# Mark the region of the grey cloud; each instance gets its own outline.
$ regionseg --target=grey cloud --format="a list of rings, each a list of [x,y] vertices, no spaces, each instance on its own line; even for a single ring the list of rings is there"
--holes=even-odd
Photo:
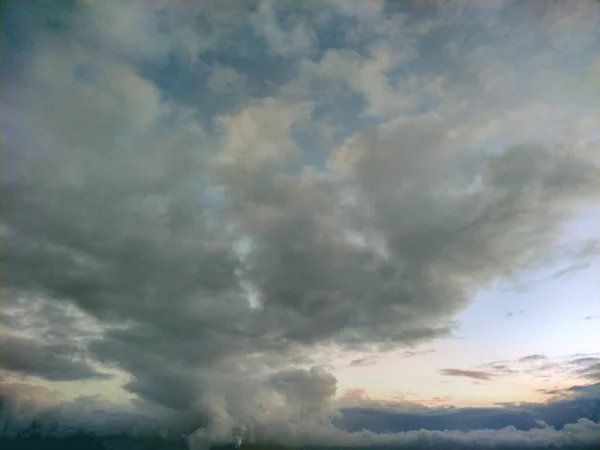
[[[525,373],[531,375],[542,378],[548,378],[551,376],[565,376],[577,379],[597,380],[600,375],[600,359],[593,354],[580,354],[560,357],[558,358],[550,358],[541,354],[527,355],[512,361],[495,361],[479,365],[477,368],[485,371],[496,376],[508,376],[521,373]]]
[[[572,363],[582,365],[584,365],[592,363],[600,362],[600,358],[596,357],[592,357],[590,356],[588,357],[583,357],[572,360]]]
[[[409,350],[401,352],[400,355],[401,356],[405,358],[411,358],[417,356],[426,354],[435,353],[437,349],[426,349],[424,350]]]
[[[531,354],[533,355],[528,355],[523,357],[518,360],[520,362],[527,362],[544,361],[548,359],[545,355],[539,354]]]
[[[251,11],[249,5],[214,4],[210,3],[185,4],[175,3],[168,5],[157,3],[144,7],[134,2],[129,2],[113,5],[91,2],[76,5],[76,15],[69,25],[78,38],[89,46],[100,47],[107,56],[117,55],[137,61],[154,64],[165,64],[170,56],[185,65],[195,65],[202,64],[200,57],[211,51],[227,49],[228,53],[244,56],[252,55],[253,49],[238,35],[239,31],[244,25],[244,20]]]
[[[484,366],[487,370],[494,373],[494,374],[507,375],[519,373],[519,371],[512,368],[505,364],[489,364]]]
[[[484,371],[469,370],[455,369],[450,368],[448,369],[443,369],[439,372],[443,375],[448,376],[462,377],[473,378],[479,380],[487,380],[487,381],[491,380],[492,374]]]
[[[444,407],[428,407],[421,410],[390,406],[386,408],[374,406],[370,407],[351,407],[342,409],[343,416],[335,421],[336,425],[348,431],[356,431],[367,429],[377,433],[389,433],[414,430],[459,430],[500,429],[511,425],[520,430],[532,430],[540,427],[541,423],[561,429],[567,424],[582,418],[596,422],[600,409],[597,385],[582,385],[555,392],[563,394],[550,401],[542,403],[522,403],[518,405],[510,404],[488,407],[468,407],[464,408]]]
[[[598,398],[598,388],[600,387],[600,383],[596,383],[594,384],[577,385],[564,389],[558,390],[548,391],[548,393],[560,393],[578,397],[581,396],[585,397]]]
[[[59,344],[46,344],[35,340],[4,333],[2,341],[2,363],[5,371],[37,376],[52,381],[67,381],[110,378],[110,375],[97,371],[81,358],[84,354],[80,349],[73,345]]]
[[[131,60],[159,59],[172,52],[182,52],[192,60],[209,49],[238,45],[230,38],[247,9],[213,4],[171,7],[172,24],[185,24],[173,42],[163,43],[159,32],[156,49],[146,39],[158,30],[153,11],[141,11],[140,23],[124,28],[117,18],[135,16],[138,6],[127,4],[116,9],[94,2],[74,9],[61,33],[39,32],[22,57],[23,73],[3,86],[2,111],[9,111],[10,125],[24,129],[24,142],[6,141],[3,147],[2,208],[3,292],[15,293],[6,321],[12,332],[26,325],[37,341],[8,336],[6,368],[56,379],[81,379],[103,375],[82,361],[90,359],[124,371],[131,377],[125,388],[147,402],[211,425],[215,437],[229,438],[238,418],[260,404],[274,409],[263,420],[281,431],[296,402],[311,410],[324,407],[336,384],[327,373],[289,371],[291,357],[326,343],[348,348],[405,346],[452,334],[452,316],[491,283],[546,264],[555,254],[561,231],[578,204],[597,200],[598,171],[587,155],[561,147],[515,146],[489,155],[469,149],[469,139],[435,114],[399,119],[352,136],[330,154],[329,171],[318,172],[303,165],[293,132],[317,112],[313,99],[300,103],[286,88],[214,122],[214,134],[205,133],[194,111],[172,102]],[[386,50],[377,48],[364,62],[359,53],[332,52],[315,69],[324,78],[337,61],[376,77],[352,86],[381,110],[396,105],[378,83],[388,66]],[[63,305],[68,305],[99,326],[94,332],[68,325]],[[41,297],[53,315],[25,311],[15,298]],[[278,372],[265,383],[246,379],[249,367]],[[87,28],[104,36],[95,46],[82,37]],[[488,372],[449,369],[454,375],[486,377]],[[302,34],[283,44],[309,50]],[[242,238],[252,242],[246,256],[234,250]],[[62,342],[70,334],[83,341],[76,348]],[[32,360],[24,360],[19,349],[28,350]],[[85,65],[90,77],[76,76]],[[256,293],[254,305],[249,300],[248,290]],[[82,360],[67,357],[75,349]],[[334,434],[341,443],[351,438]],[[392,436],[380,442],[397,442]]]
[[[570,362],[579,368],[574,370],[576,375],[592,380],[600,380],[600,358],[594,357],[586,357],[582,358],[578,358]]]
[[[82,432],[91,433],[97,436],[127,436],[133,438],[140,438],[146,436],[179,438],[182,431],[189,433],[194,428],[189,428],[189,423],[184,423],[185,419],[158,411],[147,405],[142,408],[133,408],[132,404],[112,403],[100,395],[90,396],[82,396],[70,401],[60,394],[43,387],[24,383],[10,383],[2,382],[2,399],[3,413],[0,419],[0,437],[10,438],[31,430],[33,420],[36,423],[36,432],[43,436],[63,439]]]
[[[586,369],[582,369],[577,373],[587,378],[593,380],[600,380],[600,363],[596,363],[591,366],[584,368]]]
[[[7,418],[17,419],[24,418],[28,419],[34,417],[45,410],[64,403],[66,399],[64,395],[58,392],[39,386],[27,383],[9,382],[3,379],[1,382],[2,392],[3,416]]]
[[[407,359],[419,356],[434,353],[437,351],[434,349],[425,349],[421,350],[406,350],[394,352],[392,354],[396,357]],[[379,358],[377,354],[369,354],[355,359],[350,362],[348,366],[365,366],[375,364]],[[383,348],[377,349],[381,352],[386,351],[385,345]],[[390,348],[386,350],[393,350],[393,348]]]
[[[414,448],[447,448],[451,446],[461,446],[461,448],[489,448],[503,446],[517,446],[521,448],[550,448],[551,445],[568,448],[578,446],[591,447],[597,440],[598,424],[583,418],[574,423],[566,424],[562,430],[557,430],[550,426],[524,431],[511,426],[496,430],[487,429],[463,431],[454,430],[436,431],[424,430],[395,433],[383,433],[379,434],[367,431],[349,433],[333,427],[313,425],[310,430],[304,429],[294,429],[294,435],[299,437],[307,445],[323,445],[353,447],[380,445]],[[273,435],[266,434],[265,440],[274,439]],[[195,443],[192,438],[192,448],[196,448]]]
[[[349,365],[352,366],[366,366],[374,364],[377,361],[372,358],[364,357],[363,357],[351,361]]]
[[[256,12],[250,16],[250,22],[254,28],[256,34],[263,36],[271,53],[278,56],[293,57],[299,54],[309,54],[314,52],[317,48],[318,41],[313,27],[304,21],[301,21],[292,15],[288,14],[286,28],[284,32],[278,19],[281,15],[279,8],[280,4],[276,2],[266,1],[259,2],[259,4]]]
[[[280,372],[270,377],[267,383],[277,391],[283,393],[291,404],[300,406],[301,410],[301,416],[313,416],[327,407],[335,394],[337,389],[337,381],[335,377],[328,373],[318,368],[314,368],[309,371],[299,370],[294,371]]]
[[[454,150],[445,125],[433,115],[393,123],[384,128],[352,138],[332,156],[332,177],[306,171],[298,175],[261,172],[252,173],[231,163],[223,180],[218,171],[211,178],[224,185],[223,208],[215,212],[194,200],[185,177],[202,176],[198,155],[186,152],[167,158],[162,153],[197,134],[189,123],[167,132],[145,155],[137,142],[119,154],[77,151],[69,147],[53,155],[52,163],[31,167],[36,178],[5,186],[3,219],[12,234],[5,247],[5,286],[20,291],[40,291],[55,299],[69,299],[80,308],[109,323],[129,326],[129,330],[108,330],[104,339],[89,345],[92,354],[141,378],[127,388],[148,398],[153,384],[159,391],[163,365],[182,372],[167,376],[188,395],[185,382],[198,367],[226,356],[266,350],[281,351],[296,343],[307,345],[330,339],[347,346],[412,343],[451,334],[450,316],[468,302],[470,293],[519,266],[541,263],[563,219],[551,220],[547,213],[568,206],[567,200],[592,193],[595,171],[572,156],[540,148],[515,148],[491,158],[483,170],[482,185],[469,192],[441,199],[437,191],[446,183],[458,190],[472,181],[473,174],[460,173],[467,155]],[[215,224],[216,219],[237,223],[253,244],[244,262],[233,253],[234,237]],[[346,229],[358,229],[370,241],[383,243],[385,254],[372,245],[357,246],[344,238]],[[242,280],[257,291],[260,308],[251,308],[245,297]],[[345,189],[355,193],[357,205],[343,206],[337,198]],[[63,165],[84,181],[58,181]],[[53,137],[69,141],[70,129],[53,128]],[[131,169],[106,173],[97,168],[123,164]],[[136,177],[129,176],[135,160],[141,162]],[[127,76],[125,80],[145,85],[145,81]],[[44,109],[28,111],[41,118]],[[535,183],[545,186],[542,190],[530,190]],[[279,137],[287,139],[289,123]],[[80,110],[65,110],[66,117]]]
[[[225,66],[217,66],[211,70],[209,85],[211,90],[220,95],[228,94],[241,95],[244,93],[245,83],[245,77],[234,70],[233,68]]]
[[[180,189],[182,160],[175,155],[199,134],[194,126],[167,130],[154,144],[138,143],[116,153],[98,151],[87,134],[77,140],[95,150],[91,152],[78,151],[68,143],[74,132],[66,119],[47,132],[55,139],[66,141],[63,147],[55,150],[51,161],[43,161],[43,155],[38,155],[29,169],[36,179],[3,186],[3,222],[11,231],[3,246],[3,258],[7,263],[4,272],[3,288],[23,293],[38,293],[57,302],[68,301],[104,322],[104,326],[129,324],[160,330],[160,334],[192,336],[202,333],[212,336],[210,330],[202,329],[202,323],[207,323],[230,322],[232,331],[237,333],[230,314],[244,316],[245,301],[236,285],[235,269],[237,262],[229,241],[223,246],[223,236],[198,208],[192,191]],[[158,339],[133,339],[125,333],[112,337],[108,334],[105,348],[118,338],[134,355],[144,355]],[[104,120],[104,111],[94,110],[82,112],[63,104],[62,117],[87,116],[91,124]],[[28,112],[32,121],[41,120],[46,111],[44,104],[29,105]],[[129,353],[114,352],[112,359],[124,364],[129,363]],[[208,308],[195,299],[220,297]],[[30,87],[43,89],[45,80],[32,80]],[[145,82],[125,74],[125,81],[139,81],[143,89]],[[144,383],[132,384],[147,393],[147,378]],[[193,152],[182,157],[186,163],[193,160]],[[114,141],[104,143],[109,148],[121,145]],[[117,84],[124,80],[116,75],[110,82]],[[160,387],[159,378],[144,374],[157,382],[156,387]],[[58,330],[62,327],[56,320],[52,325]],[[201,348],[199,343],[182,348]],[[107,167],[126,169],[121,172]],[[212,353],[222,354],[223,348]]]
[[[158,364],[132,368],[130,373],[135,374],[135,379],[123,386],[130,392],[138,394],[141,397],[176,410],[189,410],[192,404],[201,392],[200,380],[192,374],[186,374],[179,370],[173,370],[169,367],[166,367],[159,362]]]
[[[525,448],[571,448],[586,448],[596,442],[598,429],[597,421],[599,410],[597,385],[581,385],[566,389],[567,397],[547,403],[532,403],[489,408],[426,408],[362,407],[346,408],[332,421],[287,422],[287,428],[273,418],[265,427],[257,423],[238,427],[237,432],[247,444],[269,442],[280,445],[302,442],[306,445],[333,446],[362,446],[378,444],[412,448],[446,448],[450,445],[460,445],[465,448],[486,448],[503,446]],[[2,384],[4,414],[2,418],[3,436],[12,436],[31,426],[31,420],[36,420],[38,432],[43,436],[64,438],[83,430],[95,432],[99,441],[104,436],[130,438],[133,446],[140,438],[151,437],[157,439],[178,438],[182,432],[189,436],[189,423],[180,423],[180,417],[170,414],[147,414],[149,407],[132,411],[131,406],[112,404],[100,396],[82,397],[70,403],[48,391],[33,386]],[[308,404],[319,405],[321,400],[330,396],[335,383],[316,369],[309,372],[296,371],[283,374],[274,382],[296,401],[300,396],[312,400]],[[206,442],[201,432],[190,434],[188,441],[192,448],[205,448]],[[29,396],[38,403],[34,409],[23,409],[23,401]],[[231,435],[212,435],[219,438],[215,442],[230,442]],[[226,417],[222,416],[216,427],[227,423]]]

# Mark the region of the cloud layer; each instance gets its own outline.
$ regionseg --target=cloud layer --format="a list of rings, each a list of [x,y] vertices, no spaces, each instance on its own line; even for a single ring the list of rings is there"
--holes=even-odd
[[[591,448],[597,437],[599,429],[600,400],[598,396],[598,385],[588,386],[574,386],[561,392],[565,397],[548,403],[511,405],[488,408],[426,408],[407,410],[400,407],[362,407],[344,408],[333,426],[330,422],[319,420],[315,409],[304,409],[302,414],[308,413],[303,420],[295,421],[283,416],[262,421],[258,424],[242,423],[231,428],[223,422],[213,423],[212,433],[228,431],[230,435],[208,434],[204,429],[192,434],[187,441],[191,448],[205,448],[208,444],[229,443],[237,436],[242,440],[297,445],[368,447],[373,446],[407,446],[411,448],[451,448],[456,445],[465,448],[572,448]],[[3,402],[7,412],[16,420],[8,421],[4,419],[2,424],[4,440],[8,437],[28,434],[43,437],[49,441],[54,437],[66,439],[75,435],[83,424],[91,431],[98,434],[98,440],[119,439],[133,445],[145,438],[156,438],[156,430],[160,430],[166,446],[176,435],[168,434],[164,421],[177,419],[166,415],[159,420],[154,416],[111,405],[99,396],[68,403],[57,394],[39,389],[35,393],[24,385],[3,385]],[[332,385],[331,380],[314,381],[324,375],[314,371],[310,374],[292,372],[277,375],[270,381],[279,392],[306,406],[316,406],[324,396],[316,391]],[[38,411],[32,410],[32,403],[24,401],[26,395],[37,400]],[[184,432],[191,424],[179,424],[179,432]],[[34,416],[37,420],[35,428],[31,429],[31,420]],[[171,423],[169,430],[173,432],[175,423]]]
[[[563,232],[581,208],[597,202],[599,172],[590,117],[597,111],[587,103],[598,61],[588,55],[594,47],[596,4],[584,2],[567,10],[565,4],[518,6],[508,2],[490,10],[448,3],[398,6],[375,2],[292,5],[287,3],[67,3],[51,2],[40,7],[20,2],[6,6],[6,60],[3,64],[2,133],[3,366],[9,376],[24,375],[54,382],[123,377],[125,390],[164,423],[194,423],[196,442],[227,441],[236,427],[250,427],[256,438],[358,445],[494,439],[488,431],[391,435],[349,434],[330,426],[336,379],[314,365],[313,351],[324,346],[356,351],[402,347],[452,334],[453,318],[480,291],[497,282],[516,279],[534,269],[590,257],[594,242],[564,243]],[[569,425],[569,434],[544,427],[539,438],[510,429],[494,434],[509,443],[586,440],[598,425],[584,420]],[[454,36],[467,23],[491,45],[455,38],[433,58],[428,57],[426,37]],[[448,368],[445,374],[487,378],[487,373]],[[556,123],[569,130],[554,133]],[[486,33],[488,20],[498,25]],[[563,89],[543,90],[550,83]]]

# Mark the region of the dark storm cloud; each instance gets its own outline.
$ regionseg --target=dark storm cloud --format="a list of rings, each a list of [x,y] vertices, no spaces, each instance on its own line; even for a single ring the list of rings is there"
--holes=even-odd
[[[473,378],[479,380],[491,380],[492,374],[487,372],[481,371],[472,370],[450,369],[443,369],[439,372],[443,375],[448,376],[462,377]]]
[[[78,380],[110,378],[110,375],[97,371],[81,358],[84,354],[81,349],[73,345],[47,344],[33,339],[29,339],[4,333],[1,341],[2,365],[4,370],[16,372],[21,374],[37,376],[52,381],[71,381]]]

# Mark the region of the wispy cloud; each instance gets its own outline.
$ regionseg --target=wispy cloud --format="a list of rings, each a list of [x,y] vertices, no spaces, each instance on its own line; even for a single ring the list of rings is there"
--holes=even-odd
[[[479,380],[487,380],[487,381],[491,380],[493,375],[490,373],[482,371],[472,370],[454,369],[451,368],[447,369],[443,369],[439,372],[443,375],[447,376],[464,377],[471,378]]]
[[[571,379],[594,380],[600,378],[600,369],[598,366],[600,359],[594,354],[584,355],[580,354],[576,355],[568,355],[556,358],[550,358],[545,355],[539,354],[533,354],[524,356],[513,361],[494,361],[477,366],[477,368],[495,376],[513,376],[521,374],[525,374],[536,377],[544,378],[553,377],[567,377]]]
[[[539,354],[531,354],[533,355],[529,355],[519,358],[518,362],[529,362],[544,361],[548,359],[545,355]]]

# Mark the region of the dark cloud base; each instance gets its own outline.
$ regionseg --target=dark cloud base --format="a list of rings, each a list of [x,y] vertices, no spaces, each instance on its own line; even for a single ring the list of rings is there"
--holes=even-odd
[[[5,450],[81,450],[79,449],[94,450],[124,449],[131,450],[187,450],[187,446],[184,441],[170,442],[166,442],[162,440],[135,440],[128,438],[105,438],[85,436],[86,437],[75,437],[63,439],[38,437],[0,438],[0,447]]]
[[[456,409],[452,408],[427,411],[421,414],[363,408],[352,408],[343,410],[343,417],[337,421],[336,425],[348,431],[355,432],[365,429],[378,433],[394,433],[425,429],[430,430],[458,430],[463,431],[485,429],[499,430],[511,425],[520,430],[530,430],[538,428],[541,421],[559,430],[563,428],[565,424],[576,422],[579,418],[586,418],[594,422],[600,422],[600,399],[578,399],[547,404],[536,404],[515,408],[472,408]]]
[[[87,450],[115,450],[119,449],[136,450],[188,450],[187,445],[185,441],[166,442],[162,440],[137,440],[125,438],[76,437],[64,439],[29,437],[22,438],[0,438],[0,446],[5,450],[79,450],[83,448]],[[364,447],[352,447],[356,450],[372,449],[381,450],[391,450],[395,449],[410,450],[474,450],[491,447],[475,444],[450,444],[446,443],[435,445],[394,446],[385,446],[379,445]],[[317,450],[341,450],[345,447],[309,446],[285,447],[277,445],[264,445],[252,444],[240,446],[241,450],[273,450],[294,449]],[[539,450],[553,448],[559,448],[563,450],[594,450],[598,449],[598,444],[580,444],[556,447],[551,444],[547,446],[527,447],[528,450]],[[237,450],[234,445],[211,447],[211,450]],[[516,446],[494,446],[496,450],[512,449],[524,447]]]
[[[303,445],[301,438],[296,445],[282,444],[270,438],[257,438],[253,441],[243,442],[241,448],[249,450],[266,450],[287,448],[320,449],[365,448],[386,449],[436,449],[525,448],[532,450],[545,448],[578,449],[597,448],[597,444],[591,444],[588,436],[581,434],[576,445],[564,440],[565,435],[570,434],[574,423],[600,424],[600,384],[571,387],[557,393],[571,396],[544,403],[524,403],[518,406],[501,406],[486,408],[423,408],[419,411],[404,411],[400,409],[369,407],[343,408],[340,417],[333,420],[334,430],[350,433],[370,433],[372,437],[405,433],[416,433],[407,444],[385,444],[375,441],[370,446],[361,444],[329,445],[324,440],[322,445]],[[188,440],[195,427],[180,426],[166,437],[158,436],[159,423],[146,427],[122,426],[127,419],[122,419],[119,430],[131,430],[125,432],[107,428],[100,433],[92,432],[83,425],[74,425],[70,430],[62,429],[58,421],[49,416],[26,421],[11,417],[11,399],[2,399],[3,412],[0,430],[0,448],[9,450],[16,449],[64,450],[75,449],[145,449],[168,450],[196,448]],[[472,432],[481,435],[482,430],[499,433],[503,438],[490,440],[484,437],[465,440],[465,436]],[[219,445],[214,444],[201,447],[205,449],[231,450],[236,448],[233,444]],[[561,433],[560,442],[553,442],[553,438],[547,434],[548,430]],[[519,433],[529,433],[529,439],[519,438]],[[317,427],[314,432],[317,437],[321,431]],[[308,428],[308,440],[313,439]],[[144,431],[136,433],[133,428]]]

